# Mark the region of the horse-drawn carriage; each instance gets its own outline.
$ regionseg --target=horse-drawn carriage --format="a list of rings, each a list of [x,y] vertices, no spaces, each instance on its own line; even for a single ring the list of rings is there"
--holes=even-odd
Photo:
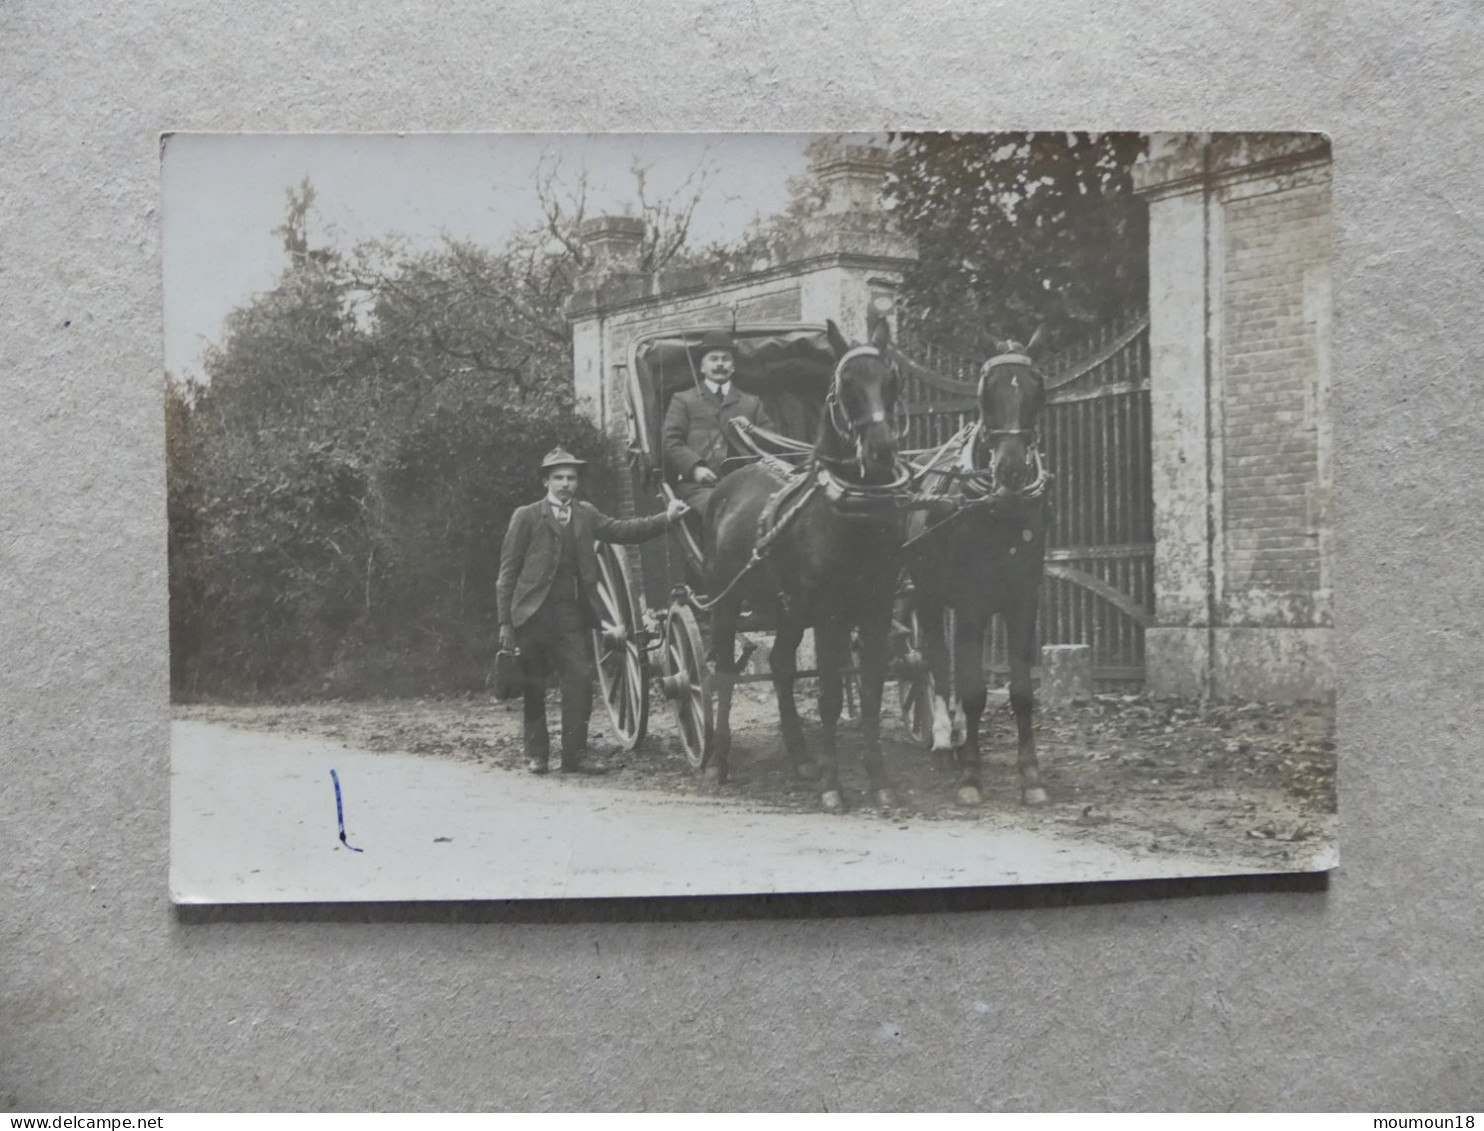
[[[673,713],[684,752],[697,769],[706,763],[714,737],[714,717],[707,647],[701,629],[710,600],[702,588],[708,571],[700,522],[687,520],[661,541],[640,549],[642,589],[625,548],[599,543],[600,595],[607,617],[594,639],[601,690],[615,734],[626,749],[634,749],[646,735],[652,689]],[[736,348],[736,385],[761,399],[778,433],[765,437],[755,433],[748,438],[781,466],[802,464],[816,437],[837,363],[826,326],[772,324],[727,327]],[[679,332],[657,332],[639,336],[629,344],[624,389],[634,513],[658,512],[675,493],[673,469],[666,467],[661,432],[670,397],[699,383],[692,357],[698,342],[717,327],[703,326]],[[912,670],[912,656],[904,655],[898,665],[904,681],[923,683],[923,673]],[[747,630],[769,631],[770,627],[759,613],[745,620]],[[745,457],[722,465],[723,477],[751,460]]]
[[[822,790],[825,808],[842,807],[833,741],[848,673],[858,675],[865,764],[878,803],[891,803],[878,747],[882,686],[894,676],[902,720],[921,742],[933,737],[934,702],[909,594],[904,548],[925,531],[908,532],[909,515],[955,493],[972,454],[971,433],[910,463],[897,448],[905,406],[900,403],[902,358],[891,349],[885,319],[876,319],[871,344],[851,346],[833,325],[746,325],[727,328],[735,345],[735,385],[760,398],[777,431],[737,426],[745,456],[726,462],[703,528],[689,519],[641,551],[642,590],[624,548],[599,544],[599,594],[606,616],[594,640],[601,690],[615,734],[626,749],[636,748],[647,732],[651,690],[672,712],[685,754],[697,770],[714,762],[720,779],[726,779],[732,686],[740,679],[770,679],[778,692],[783,743],[797,772],[815,774],[793,704],[793,679],[820,676]],[[674,469],[666,467],[662,430],[669,398],[699,384],[693,351],[711,326],[639,335],[628,345],[624,395],[629,437],[631,500],[636,514],[658,510],[675,495]],[[773,633],[770,675],[743,676],[751,645],[735,652],[737,631]],[[806,627],[815,630],[816,671],[798,671],[793,656]],[[934,600],[940,643],[943,602]]]

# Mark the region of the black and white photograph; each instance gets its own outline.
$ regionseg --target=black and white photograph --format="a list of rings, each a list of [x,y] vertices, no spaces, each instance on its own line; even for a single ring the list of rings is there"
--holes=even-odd
[[[629,897],[923,889],[1330,871],[1338,862],[1332,643],[1331,150],[1321,133],[921,132],[862,134],[168,134],[161,144],[171,721],[170,896],[181,904]]]

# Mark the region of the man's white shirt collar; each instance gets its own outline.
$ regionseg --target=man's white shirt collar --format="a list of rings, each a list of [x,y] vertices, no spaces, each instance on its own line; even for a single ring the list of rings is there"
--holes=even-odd
[[[553,510],[559,514],[564,510],[570,508],[571,503],[564,503],[550,493],[546,496],[546,500]]]
[[[713,381],[708,378],[705,383],[713,393],[718,395],[725,396],[729,391],[731,381],[719,383]]]

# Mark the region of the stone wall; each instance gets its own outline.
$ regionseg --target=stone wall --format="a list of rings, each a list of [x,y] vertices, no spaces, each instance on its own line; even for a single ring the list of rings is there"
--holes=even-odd
[[[1146,637],[1150,689],[1157,693],[1284,699],[1320,697],[1330,692],[1330,379],[1330,155],[1327,141],[1315,134],[1280,135],[1169,135],[1154,139],[1148,159],[1136,168],[1136,183],[1150,203],[1150,282],[1154,484],[1156,519],[1156,620]]]

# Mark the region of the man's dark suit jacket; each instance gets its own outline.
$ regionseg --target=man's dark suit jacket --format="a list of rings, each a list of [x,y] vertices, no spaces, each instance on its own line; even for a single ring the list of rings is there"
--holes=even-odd
[[[561,529],[548,502],[544,500],[518,508],[512,516],[502,548],[497,593],[499,624],[520,627],[541,607],[549,591],[556,572]],[[601,625],[602,609],[597,593],[598,567],[594,541],[625,544],[640,543],[660,534],[668,527],[665,513],[622,521],[604,515],[588,502],[574,501],[571,514],[581,592],[585,600],[585,618],[590,628]]]
[[[697,464],[704,463],[715,472],[728,455],[750,455],[735,439],[735,433],[725,422],[741,417],[763,428],[774,429],[759,398],[739,390],[733,381],[724,400],[719,401],[703,382],[700,389],[684,389],[674,394],[670,401],[663,428],[664,467],[682,480],[689,480]]]

